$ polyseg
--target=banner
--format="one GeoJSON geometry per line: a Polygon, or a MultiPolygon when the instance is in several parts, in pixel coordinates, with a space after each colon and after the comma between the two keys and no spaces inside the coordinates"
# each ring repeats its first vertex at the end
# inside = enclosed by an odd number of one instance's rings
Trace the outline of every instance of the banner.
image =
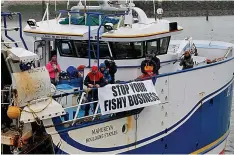
{"type": "Polygon", "coordinates": [[[147,80],[145,81],[133,82],[125,84],[110,84],[105,86],[98,89],[99,105],[100,103],[101,112],[103,115],[132,110],[161,103],[154,87],[152,80],[147,80]]]}

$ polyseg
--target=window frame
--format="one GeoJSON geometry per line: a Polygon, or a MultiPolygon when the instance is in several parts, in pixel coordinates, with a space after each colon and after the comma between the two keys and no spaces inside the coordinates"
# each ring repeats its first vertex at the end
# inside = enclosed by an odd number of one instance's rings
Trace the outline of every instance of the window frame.
{"type": "Polygon", "coordinates": [[[77,54],[74,49],[73,42],[70,40],[55,40],[56,49],[58,49],[60,56],[65,57],[77,57],[77,54]],[[62,45],[63,43],[67,43],[71,52],[71,54],[67,54],[63,53],[62,45]]]}
{"type": "MultiPolygon", "coordinates": [[[[112,54],[114,59],[117,60],[128,60],[137,59],[141,59],[145,57],[145,51],[144,53],[145,46],[145,42],[143,41],[140,41],[136,42],[109,42],[112,54]],[[113,45],[116,46],[116,44],[119,44],[117,43],[124,44],[129,44],[129,47],[127,48],[132,48],[131,45],[133,43],[135,49],[136,43],[140,43],[141,44],[140,47],[141,45],[140,51],[140,55],[136,57],[119,58],[116,57],[116,55],[115,48],[114,49],[113,45]]],[[[137,50],[133,51],[136,52],[136,51],[137,50]]]]}
{"type": "Polygon", "coordinates": [[[160,48],[159,46],[160,50],[159,49],[160,53],[159,55],[162,55],[167,54],[170,42],[171,36],[166,37],[160,38],[159,45],[160,43],[160,48]],[[162,53],[161,50],[162,45],[161,47],[161,40],[163,39],[168,39],[168,40],[165,51],[166,51],[166,53],[162,53]]]}
{"type": "MultiPolygon", "coordinates": [[[[93,50],[95,50],[95,53],[92,55],[94,56],[93,58],[91,54],[91,57],[89,58],[88,43],[88,41],[76,40],[74,40],[74,43],[73,41],[74,45],[75,51],[77,55],[78,58],[82,58],[89,59],[95,59],[96,61],[97,57],[97,52],[96,54],[97,50],[96,52],[97,47],[97,42],[93,41],[90,42],[90,51],[91,49],[90,53],[90,55],[92,51],[93,53],[93,50]],[[76,47],[76,43],[82,44],[86,44],[87,46],[87,57],[80,56],[80,50],[79,52],[77,45],[76,47]],[[92,49],[93,47],[94,49],[92,49]]],[[[111,57],[110,51],[108,47],[108,43],[103,41],[104,42],[99,42],[99,59],[109,59],[107,58],[111,57]],[[102,46],[105,45],[108,50],[108,55],[105,57],[100,57],[101,49],[100,47],[102,46]]]]}
{"type": "Polygon", "coordinates": [[[156,55],[163,55],[167,54],[170,42],[171,36],[168,36],[164,37],[151,40],[146,41],[145,46],[145,54],[148,50],[148,43],[151,42],[155,42],[155,40],[157,45],[156,50],[156,55]],[[167,46],[165,50],[167,52],[162,53],[161,50],[161,40],[166,38],[167,38],[168,38],[168,41],[167,46]]]}

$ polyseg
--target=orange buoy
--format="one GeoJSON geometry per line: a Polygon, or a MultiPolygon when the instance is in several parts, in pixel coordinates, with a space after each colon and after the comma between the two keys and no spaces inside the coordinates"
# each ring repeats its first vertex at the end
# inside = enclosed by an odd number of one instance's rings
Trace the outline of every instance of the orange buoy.
{"type": "Polygon", "coordinates": [[[9,106],[7,112],[7,116],[12,119],[16,119],[20,117],[20,108],[15,106],[9,106]]]}

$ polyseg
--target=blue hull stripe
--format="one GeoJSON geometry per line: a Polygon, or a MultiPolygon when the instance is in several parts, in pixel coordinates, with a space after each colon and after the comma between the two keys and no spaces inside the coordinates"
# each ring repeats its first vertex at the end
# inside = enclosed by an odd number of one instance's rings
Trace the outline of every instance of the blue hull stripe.
{"type": "Polygon", "coordinates": [[[224,138],[221,139],[218,143],[204,151],[198,153],[200,154],[204,154],[212,150],[218,146],[224,141],[226,140],[229,134],[229,132],[228,130],[228,134],[225,135],[224,138]]]}
{"type": "MultiPolygon", "coordinates": [[[[199,101],[189,113],[179,121],[169,128],[168,127],[167,131],[162,131],[156,134],[149,137],[133,143],[126,145],[114,147],[108,148],[95,148],[83,145],[73,139],[69,136],[68,132],[60,133],[60,137],[70,145],[74,147],[79,149],[80,150],[88,152],[103,152],[114,151],[126,148],[140,144],[150,140],[164,134],[169,131],[176,127],[177,126],[183,121],[199,106],[201,102],[218,92],[224,88],[229,85],[233,82],[233,77],[229,82],[219,89],[212,93],[208,95],[199,101]]],[[[58,133],[60,132],[58,131],[60,130],[56,129],[58,133]]]]}

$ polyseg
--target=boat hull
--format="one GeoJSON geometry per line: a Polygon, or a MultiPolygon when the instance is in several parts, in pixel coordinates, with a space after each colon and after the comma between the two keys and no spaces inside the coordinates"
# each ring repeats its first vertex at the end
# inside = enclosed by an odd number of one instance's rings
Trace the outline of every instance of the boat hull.
{"type": "Polygon", "coordinates": [[[52,135],[53,140],[57,153],[67,153],[71,154],[78,153],[134,153],[138,154],[143,153],[165,154],[176,153],[182,154],[195,153],[207,153],[211,151],[218,154],[222,151],[224,143],[229,133],[230,117],[232,101],[233,87],[233,57],[226,60],[206,66],[204,66],[185,71],[181,71],[169,74],[158,76],[156,82],[155,87],[163,104],[153,106],[144,108],[140,114],[119,118],[107,118],[89,123],[85,124],[76,124],[72,126],[58,125],[62,121],[58,118],[53,118],[53,120],[47,120],[44,125],[51,124],[55,126],[46,128],[47,132],[52,135]]]}

